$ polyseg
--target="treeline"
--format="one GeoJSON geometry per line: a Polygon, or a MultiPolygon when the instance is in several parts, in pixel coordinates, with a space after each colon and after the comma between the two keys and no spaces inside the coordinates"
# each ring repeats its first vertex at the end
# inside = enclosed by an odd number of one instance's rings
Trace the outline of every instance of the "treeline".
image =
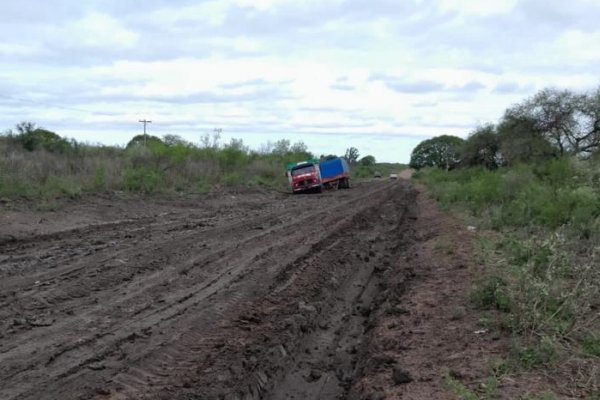
{"type": "Polygon", "coordinates": [[[490,123],[479,127],[472,132],[466,140],[453,136],[446,135],[423,141],[412,151],[410,166],[417,169],[429,166],[436,166],[447,170],[462,166],[483,166],[489,169],[525,163],[537,162],[572,155],[584,158],[599,154],[600,148],[600,88],[590,93],[577,93],[569,90],[545,89],[528,99],[507,109],[497,124],[490,123]]]}
{"type": "Polygon", "coordinates": [[[184,192],[189,193],[205,193],[215,186],[229,186],[241,184],[277,186],[285,183],[282,164],[314,157],[303,142],[291,143],[287,139],[264,145],[259,151],[251,151],[240,139],[233,139],[227,143],[222,142],[219,134],[205,135],[199,144],[193,144],[176,135],[167,135],[162,138],[149,135],[134,136],[125,147],[82,144],[74,140],[68,140],[51,131],[37,127],[32,123],[26,122],[0,136],[0,196],[9,197],[46,198],[77,195],[88,192],[123,191],[154,193],[184,192]]]}
{"type": "MultiPolygon", "coordinates": [[[[264,144],[257,150],[252,150],[240,139],[233,139],[224,143],[218,133],[204,135],[197,144],[185,140],[177,135],[166,135],[161,138],[150,135],[137,135],[130,140],[125,147],[90,145],[66,139],[51,131],[37,126],[30,122],[23,122],[0,136],[0,197],[23,197],[35,199],[77,195],[88,192],[119,191],[150,193],[205,193],[218,186],[265,186],[287,191],[287,180],[284,173],[286,164],[316,158],[302,141],[294,143],[284,139],[264,144]]],[[[350,147],[344,155],[358,174],[367,175],[376,165],[374,156],[360,157],[358,149],[350,147]]],[[[334,154],[320,157],[336,157],[334,154]]]]}

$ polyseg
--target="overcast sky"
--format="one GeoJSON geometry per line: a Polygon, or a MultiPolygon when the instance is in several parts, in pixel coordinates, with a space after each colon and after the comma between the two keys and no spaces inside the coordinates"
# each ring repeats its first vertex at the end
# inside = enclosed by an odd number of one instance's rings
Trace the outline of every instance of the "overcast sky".
{"type": "Polygon", "coordinates": [[[0,9],[0,132],[26,119],[65,136],[88,142],[123,145],[142,129],[139,119],[152,119],[148,132],[155,135],[176,134],[194,142],[215,128],[223,129],[223,139],[240,138],[252,148],[283,138],[305,142],[313,152],[341,154],[352,145],[363,155],[372,154],[380,161],[407,162],[412,149],[421,140],[446,133],[466,137],[478,124],[497,120],[507,107],[548,86],[586,90],[600,86],[600,0],[291,0],[143,1],[111,0],[1,0],[0,9]]]}

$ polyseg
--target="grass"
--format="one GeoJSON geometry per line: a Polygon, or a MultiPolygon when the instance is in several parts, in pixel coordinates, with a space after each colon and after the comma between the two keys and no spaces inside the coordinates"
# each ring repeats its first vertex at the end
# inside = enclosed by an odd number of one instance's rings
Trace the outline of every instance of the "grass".
{"type": "Polygon", "coordinates": [[[181,192],[188,193],[206,193],[216,186],[263,186],[285,190],[287,182],[284,172],[286,163],[313,157],[309,153],[287,151],[258,153],[249,150],[236,141],[236,146],[215,144],[208,147],[199,147],[189,144],[167,145],[158,141],[149,142],[147,147],[136,145],[125,148],[97,146],[65,143],[60,152],[38,146],[28,151],[14,136],[0,136],[0,198],[52,199],[62,197],[76,197],[83,194],[111,191],[123,191],[148,194],[181,192]]]}
{"type": "MultiPolygon", "coordinates": [[[[446,388],[454,394],[459,400],[489,400],[501,398],[500,383],[501,377],[494,375],[490,375],[485,382],[481,384],[476,388],[469,388],[450,374],[446,373],[443,378],[446,388]]],[[[554,400],[556,397],[551,393],[547,392],[539,395],[526,395],[516,398],[519,400],[554,400]]]]}
{"type": "MultiPolygon", "coordinates": [[[[148,194],[190,193],[204,194],[216,187],[262,187],[283,191],[288,191],[288,182],[284,172],[286,164],[313,158],[304,145],[296,144],[290,146],[286,141],[281,141],[279,146],[271,147],[259,152],[250,150],[239,140],[233,140],[229,143],[221,144],[218,140],[198,146],[180,140],[170,141],[153,138],[144,147],[143,142],[130,144],[126,148],[84,145],[73,141],[67,141],[51,135],[53,142],[49,146],[46,142],[26,148],[17,135],[0,135],[0,198],[52,199],[62,197],[75,197],[88,193],[119,191],[148,194]]],[[[376,164],[371,166],[357,165],[351,168],[352,178],[372,178],[375,170],[387,174],[392,171],[397,172],[404,167],[399,164],[376,164]]]]}
{"type": "Polygon", "coordinates": [[[563,158],[536,165],[523,165],[491,171],[481,168],[461,169],[449,172],[432,169],[420,170],[414,177],[426,185],[429,192],[443,208],[453,211],[478,227],[474,244],[483,269],[470,294],[472,304],[484,312],[492,313],[493,317],[485,318],[489,331],[502,331],[512,335],[514,343],[508,364],[511,371],[545,369],[550,370],[558,365],[568,364],[580,373],[578,392],[589,397],[600,385],[600,378],[593,368],[594,360],[600,356],[600,322],[598,311],[600,307],[600,176],[600,165],[598,161],[563,158]]]}
{"type": "Polygon", "coordinates": [[[595,333],[590,333],[583,339],[582,343],[582,347],[585,354],[594,357],[600,358],[600,332],[595,333]]]}
{"type": "Polygon", "coordinates": [[[600,239],[600,224],[598,220],[600,213],[600,194],[598,190],[600,175],[600,164],[565,158],[548,162],[548,165],[540,167],[524,165],[497,171],[490,171],[483,168],[473,168],[448,172],[435,169],[424,170],[417,172],[416,177],[426,183],[432,195],[446,208],[459,208],[480,218],[489,227],[497,230],[507,227],[543,226],[552,229],[567,225],[579,230],[583,237],[600,239]]]}

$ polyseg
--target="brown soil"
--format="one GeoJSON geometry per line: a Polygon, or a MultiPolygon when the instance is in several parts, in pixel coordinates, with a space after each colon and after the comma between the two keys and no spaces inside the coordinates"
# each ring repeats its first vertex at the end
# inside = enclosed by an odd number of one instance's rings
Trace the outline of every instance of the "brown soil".
{"type": "Polygon", "coordinates": [[[488,369],[488,360],[495,354],[503,353],[505,343],[481,331],[478,322],[478,314],[469,308],[468,295],[472,282],[471,234],[466,228],[438,210],[434,202],[419,189],[416,205],[411,215],[413,222],[405,233],[402,256],[397,262],[395,269],[386,271],[386,289],[382,294],[373,329],[366,344],[357,375],[349,397],[353,399],[440,399],[453,398],[444,382],[444,376],[451,376],[463,382],[471,383],[485,380],[488,369]]]}
{"type": "Polygon", "coordinates": [[[385,398],[442,399],[451,397],[441,381],[446,371],[465,380],[481,378],[482,360],[505,345],[477,332],[477,317],[463,308],[469,283],[469,232],[437,212],[435,205],[403,179],[396,181],[363,182],[350,190],[295,196],[262,192],[230,193],[204,198],[126,199],[121,197],[87,198],[52,211],[0,210],[0,399],[381,399],[385,398]]]}

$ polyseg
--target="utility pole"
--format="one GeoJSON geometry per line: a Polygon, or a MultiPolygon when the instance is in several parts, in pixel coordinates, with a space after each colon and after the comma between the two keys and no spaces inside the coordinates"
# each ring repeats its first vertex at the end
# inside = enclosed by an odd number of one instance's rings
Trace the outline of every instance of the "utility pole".
{"type": "Polygon", "coordinates": [[[142,119],[144,120],[139,120],[140,123],[143,123],[144,135],[144,147],[146,147],[147,143],[146,127],[147,123],[152,123],[152,121],[150,120],[142,119]]]}

